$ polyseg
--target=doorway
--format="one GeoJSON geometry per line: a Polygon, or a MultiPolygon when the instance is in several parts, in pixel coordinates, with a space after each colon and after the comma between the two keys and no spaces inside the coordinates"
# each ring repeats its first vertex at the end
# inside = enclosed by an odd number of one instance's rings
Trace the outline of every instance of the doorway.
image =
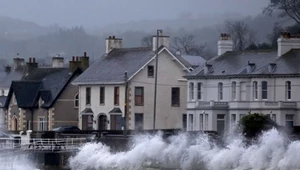
{"type": "Polygon", "coordinates": [[[98,119],[98,130],[107,130],[107,116],[105,115],[100,115],[98,119]]]}

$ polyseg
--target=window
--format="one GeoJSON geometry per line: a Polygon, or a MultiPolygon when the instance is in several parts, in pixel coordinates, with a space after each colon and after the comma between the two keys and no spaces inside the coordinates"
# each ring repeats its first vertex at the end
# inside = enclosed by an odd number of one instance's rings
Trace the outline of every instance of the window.
{"type": "Polygon", "coordinates": [[[201,117],[199,117],[200,121],[199,119],[199,123],[200,127],[199,125],[199,130],[204,130],[204,119],[203,114],[198,115],[201,117]]]}
{"type": "Polygon", "coordinates": [[[236,82],[232,82],[232,100],[236,100],[236,82]]]}
{"type": "Polygon", "coordinates": [[[4,96],[5,94],[5,92],[2,88],[1,90],[1,96],[4,96]]]}
{"type": "Polygon", "coordinates": [[[236,123],[236,114],[232,114],[231,117],[231,125],[235,125],[236,123]]]}
{"type": "Polygon", "coordinates": [[[294,116],[292,115],[286,115],[286,127],[289,128],[293,128],[294,124],[294,116]]]}
{"type": "Polygon", "coordinates": [[[258,99],[258,85],[257,81],[254,81],[253,84],[253,99],[256,100],[258,99]]]}
{"type": "Polygon", "coordinates": [[[189,114],[189,130],[192,131],[193,131],[193,121],[194,123],[193,118],[193,114],[189,114]]]}
{"type": "Polygon", "coordinates": [[[154,76],[154,66],[150,65],[148,67],[148,77],[153,78],[154,76]]]}
{"type": "Polygon", "coordinates": [[[222,135],[223,133],[224,135],[225,127],[225,115],[222,114],[218,114],[217,117],[217,130],[218,134],[222,135]]]}
{"type": "Polygon", "coordinates": [[[119,105],[119,87],[114,87],[114,105],[119,105]]]}
{"type": "Polygon", "coordinates": [[[186,130],[187,126],[187,114],[183,114],[182,116],[182,120],[183,130],[186,130]]]}
{"type": "Polygon", "coordinates": [[[135,129],[138,130],[143,130],[144,124],[144,118],[143,113],[135,113],[135,129]]]}
{"type": "Polygon", "coordinates": [[[247,99],[247,86],[246,82],[240,82],[240,100],[242,101],[246,101],[247,99]]]}
{"type": "Polygon", "coordinates": [[[122,130],[122,124],[123,118],[122,120],[122,115],[111,115],[111,121],[110,119],[111,126],[111,130],[122,130]]]}
{"type": "Polygon", "coordinates": [[[202,99],[202,83],[198,83],[197,86],[197,99],[200,100],[202,99]]]}
{"type": "Polygon", "coordinates": [[[99,98],[100,105],[104,105],[105,103],[105,87],[100,87],[100,100],[99,98]]]}
{"type": "Polygon", "coordinates": [[[190,83],[189,88],[189,98],[190,100],[194,100],[194,83],[190,83]]]}
{"type": "Polygon", "coordinates": [[[172,91],[171,97],[172,101],[171,105],[174,107],[179,107],[180,105],[180,88],[178,87],[174,87],[173,86],[172,91]]]}
{"type": "Polygon", "coordinates": [[[45,117],[39,117],[38,120],[38,127],[39,131],[46,131],[47,129],[47,121],[45,117]]]}
{"type": "Polygon", "coordinates": [[[262,81],[262,99],[266,100],[267,98],[268,100],[268,85],[267,81],[262,81]]]}
{"type": "Polygon", "coordinates": [[[286,83],[286,100],[291,100],[291,83],[292,82],[288,81],[286,83]]]}
{"type": "Polygon", "coordinates": [[[135,105],[138,106],[143,106],[144,104],[144,88],[142,87],[135,87],[135,105]]]}
{"type": "Polygon", "coordinates": [[[223,83],[219,83],[218,86],[218,100],[223,100],[223,83]]]}
{"type": "Polygon", "coordinates": [[[204,119],[205,117],[204,122],[204,130],[208,130],[208,120],[209,116],[208,118],[209,115],[207,114],[203,115],[205,116],[204,119]]]}
{"type": "Polygon", "coordinates": [[[91,87],[86,87],[86,105],[91,105],[91,87]]]}
{"type": "Polygon", "coordinates": [[[79,97],[77,93],[75,96],[74,103],[74,107],[77,108],[78,108],[79,104],[79,97]]]}

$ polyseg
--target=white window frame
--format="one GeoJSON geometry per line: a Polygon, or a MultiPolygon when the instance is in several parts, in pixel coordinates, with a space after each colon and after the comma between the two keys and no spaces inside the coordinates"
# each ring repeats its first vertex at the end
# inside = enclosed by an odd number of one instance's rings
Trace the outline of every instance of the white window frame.
{"type": "Polygon", "coordinates": [[[189,98],[192,102],[194,99],[194,84],[195,83],[191,82],[189,84],[189,98]]]}
{"type": "Polygon", "coordinates": [[[202,100],[203,99],[203,95],[202,91],[203,87],[203,83],[199,82],[198,84],[197,82],[197,98],[198,100],[202,100]]]}
{"type": "Polygon", "coordinates": [[[292,114],[286,114],[285,116],[285,126],[287,126],[287,123],[286,122],[293,122],[293,127],[294,125],[294,115],[292,114]],[[289,115],[291,118],[290,120],[288,117],[289,115]]]}
{"type": "Polygon", "coordinates": [[[253,81],[253,100],[258,100],[258,82],[257,81],[253,81]]]}
{"type": "Polygon", "coordinates": [[[261,96],[262,100],[268,100],[268,81],[262,81],[261,84],[261,96]],[[263,84],[264,83],[266,83],[266,89],[264,89],[263,84]],[[263,96],[264,92],[266,93],[266,98],[264,98],[264,94],[263,96]]]}
{"type": "Polygon", "coordinates": [[[286,99],[287,100],[291,100],[291,94],[292,96],[291,89],[291,81],[286,81],[285,86],[285,90],[286,94],[285,92],[286,96],[285,95],[286,99]]]}
{"type": "Polygon", "coordinates": [[[204,128],[204,114],[200,114],[199,117],[199,130],[202,130],[203,132],[204,128]]]}
{"type": "Polygon", "coordinates": [[[208,114],[204,114],[204,130],[208,130],[209,120],[209,115],[208,114]]]}
{"type": "Polygon", "coordinates": [[[189,124],[188,123],[189,127],[189,130],[192,131],[194,130],[194,115],[193,114],[189,114],[188,118],[189,124]]]}
{"type": "Polygon", "coordinates": [[[234,82],[236,81],[232,82],[232,100],[236,100],[236,82],[234,82]]]}
{"type": "Polygon", "coordinates": [[[223,84],[224,83],[220,82],[218,84],[218,100],[221,101],[224,99],[223,92],[223,84]]]}
{"type": "Polygon", "coordinates": [[[74,108],[78,108],[79,106],[79,93],[77,93],[74,98],[74,108]],[[76,100],[77,102],[77,107],[76,104],[76,100]]]}
{"type": "Polygon", "coordinates": [[[38,127],[39,131],[47,131],[47,122],[48,124],[46,117],[44,116],[38,116],[38,127]]]}

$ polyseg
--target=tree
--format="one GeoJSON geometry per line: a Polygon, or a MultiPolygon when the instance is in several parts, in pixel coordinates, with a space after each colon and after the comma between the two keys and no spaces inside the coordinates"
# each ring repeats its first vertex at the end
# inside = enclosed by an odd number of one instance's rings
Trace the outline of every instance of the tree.
{"type": "Polygon", "coordinates": [[[152,45],[152,36],[144,36],[141,41],[142,46],[149,47],[153,46],[152,45]]]}
{"type": "Polygon", "coordinates": [[[275,11],[279,11],[280,12],[279,15],[280,17],[285,18],[287,17],[293,20],[299,25],[300,23],[300,1],[298,0],[268,0],[270,1],[268,6],[264,9],[264,13],[271,14],[275,11]]]}
{"type": "Polygon", "coordinates": [[[283,30],[277,22],[276,24],[274,24],[273,28],[271,33],[267,35],[267,39],[269,40],[269,44],[270,43],[272,48],[275,49],[277,48],[277,41],[280,35],[283,30]]]}
{"type": "Polygon", "coordinates": [[[276,128],[280,127],[268,116],[263,114],[258,113],[250,114],[249,112],[249,114],[245,116],[240,120],[239,125],[240,126],[245,137],[250,138],[257,137],[260,133],[264,131],[269,130],[272,128],[276,128]]]}
{"type": "Polygon", "coordinates": [[[229,21],[225,22],[225,27],[226,31],[230,34],[234,45],[234,49],[237,50],[241,51],[251,44],[255,43],[256,39],[256,33],[252,30],[249,27],[244,21],[234,21],[232,22],[229,21]]]}
{"type": "Polygon", "coordinates": [[[205,50],[206,45],[200,45],[195,42],[195,37],[192,35],[184,35],[180,37],[175,37],[172,44],[172,48],[177,51],[179,51],[184,54],[191,55],[202,55],[204,52],[204,48],[205,50]]]}

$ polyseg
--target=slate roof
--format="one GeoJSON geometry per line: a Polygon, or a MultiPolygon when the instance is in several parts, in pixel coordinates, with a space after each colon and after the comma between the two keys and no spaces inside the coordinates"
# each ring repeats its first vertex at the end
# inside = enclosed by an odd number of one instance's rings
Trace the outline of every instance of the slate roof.
{"type": "MultiPolygon", "coordinates": [[[[126,70],[129,78],[134,75],[137,71],[155,56],[155,52],[151,48],[147,47],[139,47],[137,48],[126,48],[114,49],[108,54],[103,56],[86,70],[86,71],[73,81],[73,84],[112,84],[116,83],[119,84],[124,83],[124,74],[126,70]]],[[[179,57],[175,57],[180,61],[184,60],[179,57]]],[[[161,46],[159,51],[165,47],[161,46]]],[[[184,62],[183,64],[186,68],[187,67],[184,62]]]]}
{"type": "Polygon", "coordinates": [[[7,96],[0,96],[0,108],[6,107],[5,106],[5,104],[7,96]]]}
{"type": "Polygon", "coordinates": [[[189,65],[193,66],[191,67],[202,66],[204,63],[205,65],[206,60],[200,56],[185,55],[181,55],[181,57],[189,63],[189,65]]]}
{"type": "MultiPolygon", "coordinates": [[[[58,97],[61,92],[63,91],[66,86],[76,74],[81,73],[81,69],[78,69],[72,74],[69,73],[69,68],[37,68],[27,75],[23,77],[22,81],[14,81],[10,89],[8,97],[10,99],[13,93],[16,95],[18,106],[22,108],[36,107],[38,100],[41,98],[44,102],[41,107],[48,108],[52,106],[58,97]],[[37,84],[39,84],[39,88],[37,88],[37,84]]],[[[7,108],[10,100],[7,100],[6,106],[7,108]]]]}
{"type": "Polygon", "coordinates": [[[0,83],[0,87],[7,88],[9,88],[11,84],[12,81],[21,80],[23,76],[23,72],[19,71],[11,71],[9,74],[5,73],[3,73],[5,74],[1,76],[0,83]]]}
{"type": "Polygon", "coordinates": [[[208,61],[204,65],[197,68],[193,71],[189,73],[184,77],[199,77],[220,76],[228,76],[235,75],[244,76],[257,74],[261,74],[261,69],[273,62],[277,59],[277,51],[243,51],[239,52],[227,52],[224,54],[208,61]],[[205,74],[205,67],[207,67],[209,71],[205,74]]]}

